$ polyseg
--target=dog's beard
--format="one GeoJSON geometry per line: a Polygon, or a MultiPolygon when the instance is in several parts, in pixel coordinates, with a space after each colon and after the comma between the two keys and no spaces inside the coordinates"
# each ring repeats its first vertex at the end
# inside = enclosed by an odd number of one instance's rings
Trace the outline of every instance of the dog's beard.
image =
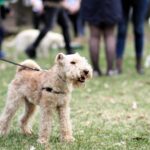
{"type": "Polygon", "coordinates": [[[82,82],[78,80],[73,80],[72,84],[74,85],[72,86],[76,88],[84,86],[85,85],[85,81],[83,82],[82,80],[82,82]]]}
{"type": "Polygon", "coordinates": [[[71,72],[67,72],[66,75],[66,76],[69,80],[70,83],[72,83],[73,87],[79,87],[84,86],[85,83],[88,78],[89,80],[92,76],[92,73],[86,74],[84,72],[80,72],[76,74],[76,75],[71,72]]]}
{"type": "Polygon", "coordinates": [[[73,87],[76,87],[74,88],[79,87],[80,87],[85,85],[86,77],[85,77],[81,75],[73,79],[71,79],[71,81],[73,85],[73,87]]]}

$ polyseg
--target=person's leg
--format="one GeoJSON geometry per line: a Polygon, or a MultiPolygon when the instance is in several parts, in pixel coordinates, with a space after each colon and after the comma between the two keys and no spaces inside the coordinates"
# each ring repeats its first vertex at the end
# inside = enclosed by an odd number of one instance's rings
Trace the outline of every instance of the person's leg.
{"type": "MultiPolygon", "coordinates": [[[[0,26],[0,58],[6,57],[5,56],[5,55],[3,51],[2,50],[2,44],[4,37],[4,30],[1,24],[0,26]]],[[[1,21],[1,20],[0,19],[0,21],[1,21]]]]}
{"type": "Polygon", "coordinates": [[[140,0],[134,4],[133,7],[133,23],[134,29],[135,45],[136,61],[136,68],[137,72],[141,74],[142,72],[143,74],[142,61],[143,54],[144,40],[144,24],[146,15],[147,5],[147,0],[140,0]]]}
{"type": "Polygon", "coordinates": [[[89,26],[90,28],[90,34],[89,45],[90,49],[88,50],[90,50],[90,54],[91,60],[93,66],[94,72],[95,73],[98,75],[102,75],[101,71],[99,67],[99,50],[100,46],[99,48],[100,38],[100,31],[99,27],[97,27],[93,25],[90,24],[89,26]]]}
{"type": "Polygon", "coordinates": [[[79,11],[77,21],[77,30],[78,36],[83,37],[84,35],[84,28],[85,22],[83,18],[82,19],[81,11],[79,11]]]}
{"type": "Polygon", "coordinates": [[[0,26],[0,51],[2,48],[2,43],[4,36],[4,31],[2,26],[0,26]]]}
{"type": "Polygon", "coordinates": [[[114,70],[114,67],[115,55],[116,57],[115,52],[116,43],[115,32],[115,25],[111,25],[113,26],[106,26],[103,30],[104,34],[105,48],[106,55],[107,65],[107,73],[105,74],[109,75],[113,75],[112,74],[114,70]]]}
{"type": "Polygon", "coordinates": [[[72,24],[74,35],[74,37],[77,37],[77,17],[78,13],[74,13],[76,14],[70,14],[68,15],[70,20],[72,24]]]}
{"type": "Polygon", "coordinates": [[[0,58],[3,58],[4,56],[4,54],[2,50],[2,44],[4,37],[4,29],[2,24],[2,20],[3,8],[4,7],[0,6],[0,58]]]}
{"type": "Polygon", "coordinates": [[[71,44],[71,40],[69,30],[68,20],[67,15],[65,11],[66,10],[61,9],[58,14],[58,24],[61,26],[64,38],[66,51],[67,54],[71,54],[75,52],[72,50],[71,44]]]}
{"type": "Polygon", "coordinates": [[[122,6],[123,16],[121,20],[118,25],[117,41],[116,46],[116,66],[119,74],[120,73],[122,72],[122,62],[124,51],[126,39],[127,30],[128,26],[128,23],[130,11],[130,2],[126,1],[127,0],[122,0],[122,6]]]}
{"type": "Polygon", "coordinates": [[[45,27],[41,30],[39,35],[33,43],[33,44],[29,46],[26,50],[26,54],[31,58],[36,58],[36,49],[40,43],[41,41],[49,30],[52,29],[54,23],[56,19],[58,11],[58,8],[51,7],[47,7],[45,10],[45,27]]]}
{"type": "Polygon", "coordinates": [[[33,28],[35,29],[39,29],[39,25],[40,21],[39,18],[39,14],[35,12],[32,12],[33,17],[32,15],[33,28]]]}

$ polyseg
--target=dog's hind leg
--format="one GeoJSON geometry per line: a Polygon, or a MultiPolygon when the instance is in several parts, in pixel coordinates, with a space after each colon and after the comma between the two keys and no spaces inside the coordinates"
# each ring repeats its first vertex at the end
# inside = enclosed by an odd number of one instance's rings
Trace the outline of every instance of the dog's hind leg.
{"type": "Polygon", "coordinates": [[[16,90],[12,88],[8,93],[7,101],[4,109],[2,115],[1,113],[0,122],[0,135],[4,135],[8,133],[9,131],[10,126],[11,122],[12,119],[15,114],[15,113],[19,107],[22,101],[23,100],[21,96],[19,96],[16,90]]]}
{"type": "Polygon", "coordinates": [[[29,100],[25,99],[25,111],[22,117],[21,118],[20,123],[21,129],[23,133],[28,135],[32,134],[32,126],[30,122],[31,119],[36,109],[36,106],[28,101],[29,100]]]}

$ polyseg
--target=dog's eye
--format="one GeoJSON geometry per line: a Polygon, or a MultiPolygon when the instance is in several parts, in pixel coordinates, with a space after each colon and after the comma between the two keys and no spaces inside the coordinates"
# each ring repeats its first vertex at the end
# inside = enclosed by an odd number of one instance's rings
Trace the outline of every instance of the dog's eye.
{"type": "Polygon", "coordinates": [[[77,63],[74,61],[69,62],[74,65],[75,64],[77,63]]]}

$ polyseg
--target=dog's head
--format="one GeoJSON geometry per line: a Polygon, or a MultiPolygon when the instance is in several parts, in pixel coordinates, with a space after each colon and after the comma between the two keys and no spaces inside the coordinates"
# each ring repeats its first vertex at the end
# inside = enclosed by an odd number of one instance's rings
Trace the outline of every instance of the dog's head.
{"type": "Polygon", "coordinates": [[[59,53],[56,57],[56,62],[59,66],[61,70],[61,72],[63,72],[65,76],[67,81],[72,83],[74,87],[76,87],[80,86],[85,83],[86,80],[91,78],[92,76],[92,68],[91,66],[84,57],[81,57],[78,53],[69,55],[64,55],[63,53],[59,53]]]}

